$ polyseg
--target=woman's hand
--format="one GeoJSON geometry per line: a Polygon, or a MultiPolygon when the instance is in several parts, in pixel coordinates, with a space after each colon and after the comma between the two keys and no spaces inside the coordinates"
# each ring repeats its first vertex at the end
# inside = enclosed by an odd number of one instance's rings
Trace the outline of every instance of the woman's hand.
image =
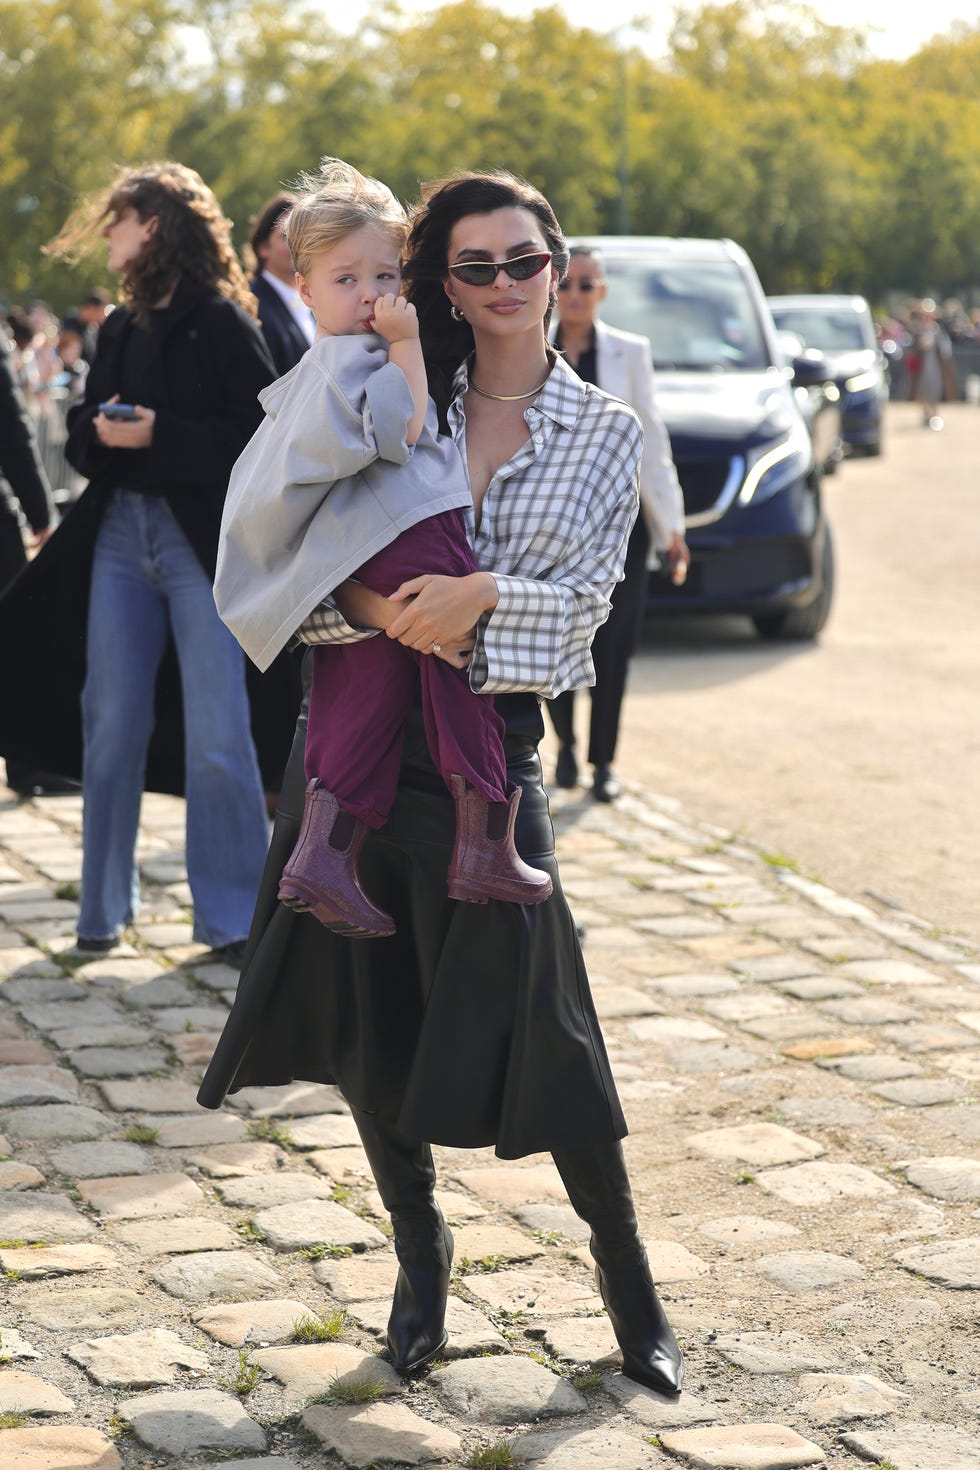
{"type": "Polygon", "coordinates": [[[448,648],[464,639],[472,650],[476,626],[483,613],[494,609],[498,600],[496,584],[490,573],[477,572],[460,577],[428,574],[405,581],[391,596],[390,601],[407,603],[386,628],[387,636],[426,654],[448,648]],[[440,650],[433,649],[438,643],[440,650]]]}
{"type": "Polygon", "coordinates": [[[454,668],[465,669],[469,667],[475,644],[474,637],[468,636],[464,638],[440,645],[440,650],[435,656],[448,663],[454,668]]]}
{"type": "MultiPolygon", "coordinates": [[[[141,449],[149,447],[152,442],[156,415],[154,410],[138,405],[133,405],[137,417],[135,421],[112,420],[101,412],[94,418],[93,423],[99,441],[107,447],[127,449],[141,449]]],[[[108,402],[118,402],[120,395],[116,394],[108,402]]]]}

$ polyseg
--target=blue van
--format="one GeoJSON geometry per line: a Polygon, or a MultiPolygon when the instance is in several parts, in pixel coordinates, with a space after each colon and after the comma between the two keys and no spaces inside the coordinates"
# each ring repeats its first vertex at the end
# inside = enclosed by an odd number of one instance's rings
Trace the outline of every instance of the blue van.
{"type": "Polygon", "coordinates": [[[869,305],[862,296],[822,294],[770,297],[769,306],[778,329],[795,335],[812,356],[822,356],[824,375],[835,382],[841,395],[844,441],[850,448],[869,456],[881,454],[884,407],[889,395],[887,360],[878,344],[869,305]]]}
{"type": "Polygon", "coordinates": [[[602,316],[611,325],[651,339],[659,407],[667,426],[685,502],[687,540],[693,556],[687,580],[680,588],[658,572],[651,573],[648,602],[653,610],[748,614],[763,638],[813,639],[829,618],[834,582],[833,545],[821,502],[821,476],[804,401],[811,384],[786,361],[758,277],[746,253],[733,241],[622,236],[587,239],[601,252],[610,289],[602,316]]]}

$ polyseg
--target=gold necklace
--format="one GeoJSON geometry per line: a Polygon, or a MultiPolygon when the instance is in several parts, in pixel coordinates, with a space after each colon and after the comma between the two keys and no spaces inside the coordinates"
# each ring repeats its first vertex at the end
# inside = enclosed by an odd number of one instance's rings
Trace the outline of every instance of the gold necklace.
{"type": "Polygon", "coordinates": [[[550,370],[547,378],[533,390],[529,392],[515,395],[503,395],[493,394],[480,389],[470,378],[467,386],[480,396],[497,401],[519,401],[533,397],[540,393],[546,384],[550,375],[550,370]]]}

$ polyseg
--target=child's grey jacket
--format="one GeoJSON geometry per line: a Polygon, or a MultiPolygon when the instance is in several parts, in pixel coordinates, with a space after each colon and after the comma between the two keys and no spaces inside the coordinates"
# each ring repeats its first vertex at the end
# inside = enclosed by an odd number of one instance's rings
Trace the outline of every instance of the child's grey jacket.
{"type": "Polygon", "coordinates": [[[376,335],[361,337],[329,337],[318,340],[291,371],[258,394],[267,416],[233,467],[222,519],[214,592],[218,612],[258,669],[266,669],[309,613],[357,568],[406,530],[432,515],[471,504],[471,496],[460,454],[450,438],[438,436],[436,410],[430,399],[423,431],[413,447],[406,444],[406,430],[414,405],[403,371],[387,359],[387,345],[376,335]]]}

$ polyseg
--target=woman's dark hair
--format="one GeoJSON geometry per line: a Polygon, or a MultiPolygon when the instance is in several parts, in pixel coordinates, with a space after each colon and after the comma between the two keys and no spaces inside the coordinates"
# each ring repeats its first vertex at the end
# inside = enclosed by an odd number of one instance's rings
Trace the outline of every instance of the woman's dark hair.
{"type": "Polygon", "coordinates": [[[126,268],[121,278],[121,295],[139,325],[147,325],[151,309],[182,277],[231,299],[255,317],[258,308],[231,241],[231,221],[225,217],[212,191],[194,170],[177,163],[165,162],[120,170],[111,186],[76,209],[44,252],[75,262],[91,251],[107,223],[132,208],[142,222],[155,217],[158,226],[139,256],[126,268]]]}
{"type": "MultiPolygon", "coordinates": [[[[431,393],[444,429],[456,371],[473,349],[474,339],[469,323],[453,320],[443,283],[448,273],[448,249],[450,233],[459,220],[470,215],[488,214],[503,208],[521,208],[534,215],[539,222],[560,279],[564,277],[568,264],[567,242],[549,203],[537,189],[522,179],[503,170],[488,172],[462,172],[423,186],[421,201],[412,211],[403,274],[407,284],[406,296],[416,307],[431,393]]],[[[550,309],[544,320],[545,331],[550,317],[550,309]]]]}

